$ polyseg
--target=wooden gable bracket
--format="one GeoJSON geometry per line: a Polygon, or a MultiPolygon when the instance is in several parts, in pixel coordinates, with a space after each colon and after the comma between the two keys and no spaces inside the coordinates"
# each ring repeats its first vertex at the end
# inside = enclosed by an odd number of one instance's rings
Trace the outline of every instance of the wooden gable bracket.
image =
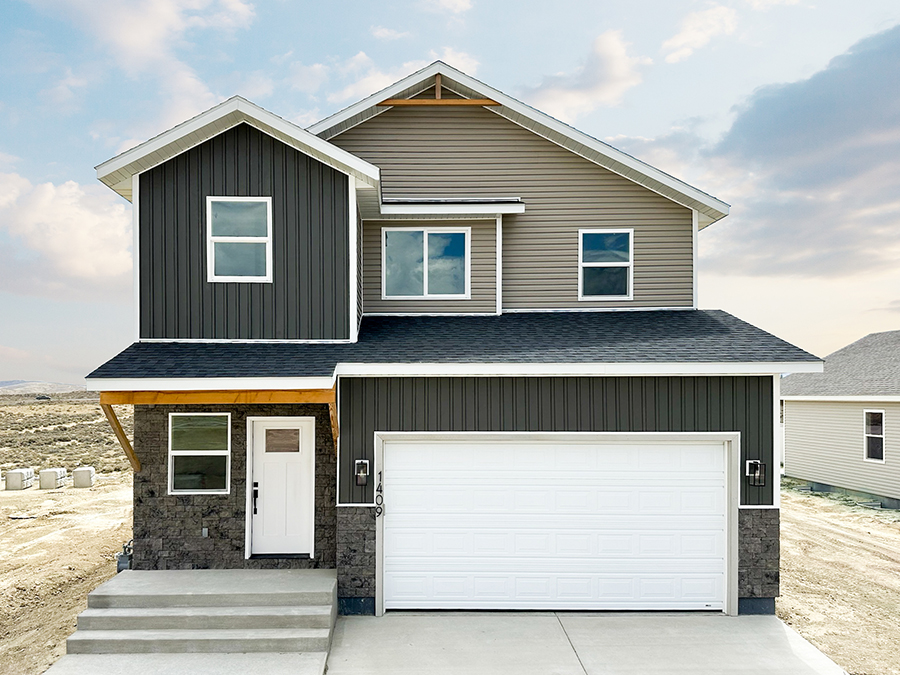
{"type": "Polygon", "coordinates": [[[334,448],[336,454],[339,431],[336,409],[336,389],[281,390],[253,390],[239,391],[221,390],[199,391],[121,391],[100,393],[100,404],[120,444],[128,457],[135,472],[140,472],[141,465],[111,405],[203,405],[256,404],[328,404],[334,448]]]}
{"type": "Polygon", "coordinates": [[[101,398],[100,406],[106,417],[116,437],[128,458],[134,472],[137,473],[141,471],[141,464],[135,453],[131,443],[124,431],[118,418],[111,404],[107,403],[103,403],[101,398]]]}
{"type": "Polygon", "coordinates": [[[442,86],[441,73],[435,75],[435,99],[387,99],[377,104],[379,106],[498,106],[503,105],[498,102],[491,99],[448,99],[442,98],[442,86]]]}

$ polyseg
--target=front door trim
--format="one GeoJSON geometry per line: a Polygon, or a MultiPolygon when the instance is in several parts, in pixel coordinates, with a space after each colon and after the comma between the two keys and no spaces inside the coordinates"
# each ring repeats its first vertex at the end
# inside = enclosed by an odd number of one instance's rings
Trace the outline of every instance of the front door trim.
{"type": "MultiPolygon", "coordinates": [[[[253,505],[252,501],[253,491],[253,466],[254,422],[295,422],[299,424],[313,424],[312,475],[313,486],[312,505],[310,512],[310,530],[309,559],[315,558],[315,488],[316,478],[315,417],[309,416],[248,416],[247,420],[246,433],[246,459],[245,510],[245,559],[253,558],[252,549],[252,529],[253,505]]],[[[265,557],[273,557],[271,554],[265,557]]]]}
{"type": "MultiPolygon", "coordinates": [[[[726,478],[725,482],[726,528],[725,603],[723,614],[735,617],[738,613],[738,518],[740,489],[739,484],[740,432],[447,432],[387,432],[375,431],[375,467],[384,467],[384,443],[392,441],[434,441],[443,439],[483,441],[521,438],[536,441],[556,441],[563,440],[587,442],[595,442],[604,440],[669,442],[718,441],[724,445],[726,478]]],[[[385,611],[384,592],[384,515],[376,518],[376,585],[375,616],[383,616],[385,611]]],[[[385,495],[384,511],[390,508],[390,495],[385,495]]],[[[376,482],[382,478],[377,472],[384,469],[375,469],[376,482]]]]}

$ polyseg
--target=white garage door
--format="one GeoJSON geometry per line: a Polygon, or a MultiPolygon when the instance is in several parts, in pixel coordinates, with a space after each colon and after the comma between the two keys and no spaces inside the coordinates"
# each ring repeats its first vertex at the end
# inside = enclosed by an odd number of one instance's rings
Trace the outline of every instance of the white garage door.
{"type": "Polygon", "coordinates": [[[724,609],[726,596],[726,445],[720,440],[667,441],[604,439],[574,440],[570,434],[550,441],[545,433],[538,442],[524,435],[470,438],[449,435],[440,439],[384,440],[382,461],[385,508],[383,527],[383,596],[385,608],[569,609],[724,609]]]}

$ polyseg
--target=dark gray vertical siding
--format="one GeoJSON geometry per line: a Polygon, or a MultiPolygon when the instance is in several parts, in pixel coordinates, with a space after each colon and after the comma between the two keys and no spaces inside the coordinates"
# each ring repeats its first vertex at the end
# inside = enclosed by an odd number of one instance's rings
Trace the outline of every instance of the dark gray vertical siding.
{"type": "Polygon", "coordinates": [[[372,486],[357,489],[352,476],[354,459],[374,459],[374,432],[379,431],[536,431],[697,432],[740,431],[742,464],[745,459],[763,459],[770,473],[766,488],[749,488],[741,477],[741,504],[768,505],[773,503],[772,477],[778,474],[773,462],[773,432],[772,381],[771,377],[567,377],[445,378],[340,378],[340,503],[370,503],[373,497],[372,486]]]}
{"type": "Polygon", "coordinates": [[[245,124],[233,128],[140,175],[140,310],[141,338],[196,339],[349,339],[349,185],[347,176],[245,124]],[[206,196],[272,196],[273,221],[273,283],[211,283],[207,281],[206,238],[206,196]]]}

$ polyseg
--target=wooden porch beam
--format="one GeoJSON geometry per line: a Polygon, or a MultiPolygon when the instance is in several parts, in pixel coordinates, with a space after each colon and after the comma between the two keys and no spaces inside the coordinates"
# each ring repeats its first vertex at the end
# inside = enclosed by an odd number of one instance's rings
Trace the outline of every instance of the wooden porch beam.
{"type": "Polygon", "coordinates": [[[329,411],[335,454],[337,454],[337,444],[340,433],[336,407],[336,403],[329,403],[329,411]]]}
{"type": "Polygon", "coordinates": [[[221,390],[199,391],[132,391],[100,392],[100,404],[150,405],[165,404],[273,404],[334,403],[336,399],[335,388],[327,389],[283,390],[249,390],[233,391],[221,390]]]}
{"type": "Polygon", "coordinates": [[[129,460],[134,472],[136,473],[141,471],[141,464],[135,453],[133,448],[118,419],[114,410],[110,404],[101,402],[100,406],[104,413],[120,444],[129,460]]]}
{"type": "Polygon", "coordinates": [[[439,99],[387,99],[377,104],[379,106],[499,106],[503,104],[490,99],[452,99],[443,98],[439,99]]]}

